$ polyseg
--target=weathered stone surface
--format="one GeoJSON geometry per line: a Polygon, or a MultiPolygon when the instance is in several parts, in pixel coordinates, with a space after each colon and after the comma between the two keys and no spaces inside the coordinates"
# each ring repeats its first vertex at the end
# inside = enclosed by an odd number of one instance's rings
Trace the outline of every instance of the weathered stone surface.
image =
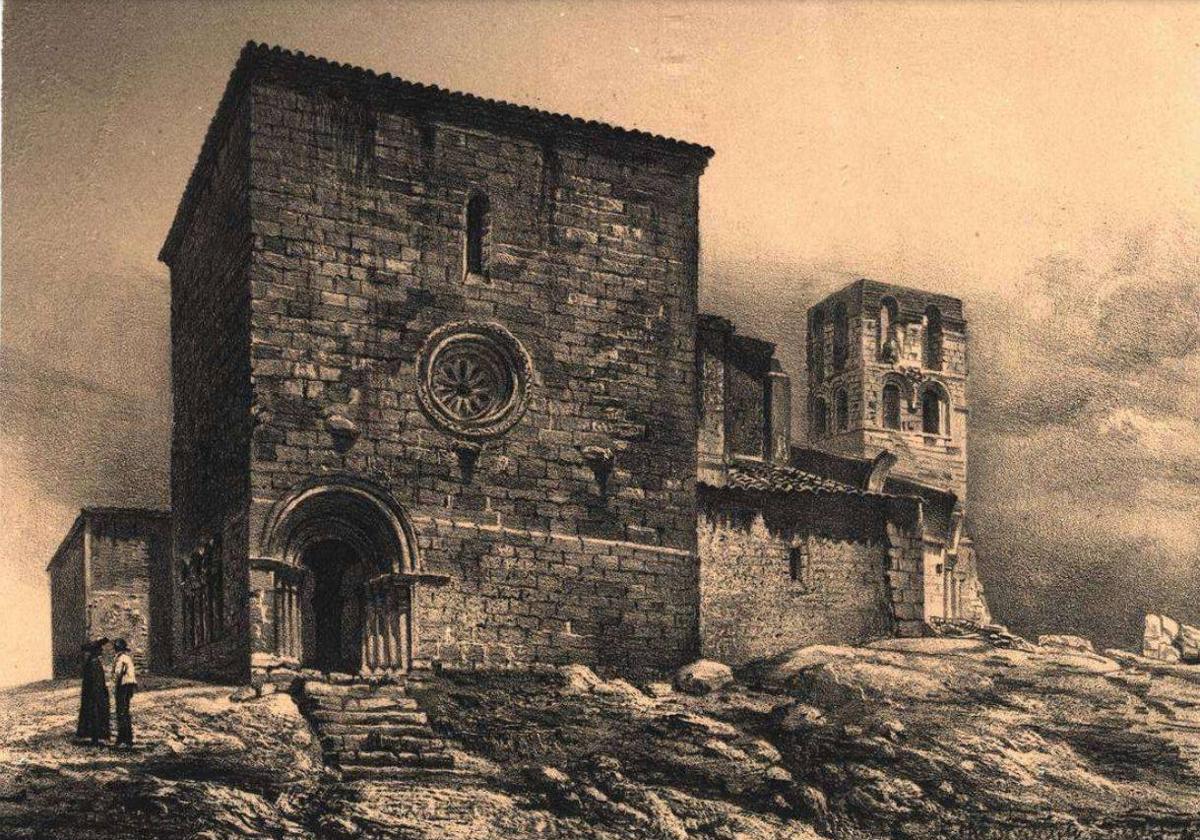
{"type": "Polygon", "coordinates": [[[1094,653],[1094,648],[1091,641],[1080,636],[1061,634],[1049,634],[1038,636],[1038,647],[1052,647],[1094,653]]]}
{"type": "Polygon", "coordinates": [[[50,593],[54,614],[51,630],[53,674],[59,678],[79,675],[80,646],[85,640],[125,638],[138,669],[165,672],[170,667],[170,640],[166,633],[170,612],[170,521],[162,511],[108,508],[84,508],[49,564],[50,593]]]}
{"type": "Polygon", "coordinates": [[[644,692],[649,696],[655,699],[670,696],[674,691],[673,687],[669,683],[663,682],[650,682],[643,685],[644,692]]]}
{"type": "Polygon", "coordinates": [[[702,659],[684,666],[677,671],[674,678],[674,686],[677,690],[690,694],[705,694],[720,689],[733,682],[733,673],[729,666],[715,661],[702,659]]]}
{"type": "Polygon", "coordinates": [[[1168,663],[1177,662],[1200,662],[1200,628],[1184,625],[1165,615],[1147,614],[1144,623],[1143,646],[1142,654],[1146,657],[1168,663]]]}
{"type": "Polygon", "coordinates": [[[811,502],[806,498],[772,500],[777,510],[749,517],[717,490],[705,489],[701,494],[704,509],[698,520],[698,543],[701,560],[701,609],[702,655],[738,665],[808,644],[827,642],[859,642],[893,634],[894,624],[888,573],[889,553],[882,522],[874,510],[863,513],[878,539],[836,538],[811,534],[819,519],[829,518],[831,528],[844,527],[848,507],[859,500],[835,497],[811,502]],[[789,512],[788,502],[798,506],[789,512]]]}

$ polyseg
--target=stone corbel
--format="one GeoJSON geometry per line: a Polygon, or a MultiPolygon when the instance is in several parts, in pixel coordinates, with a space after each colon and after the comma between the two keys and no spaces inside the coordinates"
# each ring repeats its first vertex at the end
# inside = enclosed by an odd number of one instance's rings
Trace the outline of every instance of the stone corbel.
{"type": "Polygon", "coordinates": [[[332,437],[336,448],[340,451],[344,451],[350,448],[358,438],[360,431],[357,425],[350,419],[340,413],[332,412],[325,417],[325,427],[332,437]]]}
{"type": "Polygon", "coordinates": [[[452,442],[451,447],[456,456],[464,483],[468,483],[472,480],[476,464],[483,449],[483,444],[479,442],[461,439],[457,439],[452,442]]]}
{"type": "Polygon", "coordinates": [[[600,488],[601,495],[606,494],[608,481],[614,464],[615,456],[612,448],[590,445],[582,448],[581,453],[585,462],[591,469],[600,488]]]}

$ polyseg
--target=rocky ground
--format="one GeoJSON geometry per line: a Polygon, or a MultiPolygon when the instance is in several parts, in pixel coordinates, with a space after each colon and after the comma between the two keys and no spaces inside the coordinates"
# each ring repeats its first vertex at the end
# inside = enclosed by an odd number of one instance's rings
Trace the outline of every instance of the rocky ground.
{"type": "MultiPolygon", "coordinates": [[[[230,689],[176,681],[157,683],[136,698],[145,747],[132,755],[72,744],[77,688],[49,682],[0,693],[0,838],[296,837],[497,838],[743,838],[1200,837],[1200,667],[1160,663],[1114,652],[1098,656],[1065,640],[1039,647],[1000,633],[961,633],[950,637],[879,642],[865,648],[809,647],[755,666],[702,696],[676,692],[667,684],[604,679],[579,666],[542,674],[501,673],[433,678],[420,693],[439,732],[457,742],[458,770],[383,784],[344,784],[322,766],[304,721],[286,694],[232,703],[230,689]]],[[[699,689],[721,683],[719,668],[699,678],[699,689]]]]}

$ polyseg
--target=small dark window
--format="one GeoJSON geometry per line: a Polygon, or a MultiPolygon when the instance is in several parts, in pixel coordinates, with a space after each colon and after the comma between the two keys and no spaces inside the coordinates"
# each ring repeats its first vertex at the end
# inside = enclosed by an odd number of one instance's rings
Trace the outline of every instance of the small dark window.
{"type": "Polygon", "coordinates": [[[929,369],[938,370],[942,368],[943,345],[943,326],[941,313],[937,306],[930,305],[926,311],[926,316],[923,366],[929,369]]]}
{"type": "Polygon", "coordinates": [[[825,335],[825,320],[824,311],[819,308],[812,311],[809,333],[809,365],[813,378],[818,381],[823,380],[825,374],[824,367],[825,355],[824,351],[825,335]]]}
{"type": "Polygon", "coordinates": [[[844,368],[847,358],[849,346],[849,322],[846,308],[844,303],[839,302],[836,306],[834,313],[833,336],[833,346],[832,350],[833,360],[833,367],[837,372],[844,368]]]}
{"type": "Polygon", "coordinates": [[[808,590],[810,582],[809,558],[807,546],[793,546],[789,552],[789,571],[791,581],[799,584],[804,591],[808,590]]]}
{"type": "Polygon", "coordinates": [[[468,202],[466,212],[467,241],[466,246],[466,272],[481,275],[485,273],[486,265],[485,247],[490,230],[489,203],[485,195],[476,194],[468,202]]]}
{"type": "Polygon", "coordinates": [[[882,402],[883,424],[885,428],[897,430],[901,428],[901,390],[896,384],[886,384],[882,392],[882,402]]]}
{"type": "Polygon", "coordinates": [[[813,403],[813,409],[811,421],[811,430],[813,437],[822,437],[828,433],[828,409],[826,401],[820,398],[816,398],[813,403]]]}
{"type": "Polygon", "coordinates": [[[922,428],[924,433],[934,435],[947,434],[943,420],[945,402],[937,390],[930,388],[922,394],[922,428]]]}
{"type": "Polygon", "coordinates": [[[835,409],[837,430],[840,432],[848,430],[849,426],[848,397],[846,391],[842,389],[837,392],[835,400],[835,409]]]}

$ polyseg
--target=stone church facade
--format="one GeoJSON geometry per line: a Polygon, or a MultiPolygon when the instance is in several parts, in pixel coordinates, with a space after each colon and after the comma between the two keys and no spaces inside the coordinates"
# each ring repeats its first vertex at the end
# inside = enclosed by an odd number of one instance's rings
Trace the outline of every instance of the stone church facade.
{"type": "Polygon", "coordinates": [[[695,350],[698,183],[711,149],[443,91],[284,51],[249,45],[234,70],[161,254],[171,273],[175,419],[171,469],[176,573],[174,656],[181,671],[243,679],[253,664],[283,660],[333,671],[398,671],[429,666],[482,667],[565,662],[656,667],[686,659],[697,647],[695,350]]]}
{"type": "MultiPolygon", "coordinates": [[[[768,343],[740,336],[728,321],[698,313],[698,186],[711,148],[427,87],[291,52],[248,44],[232,74],[159,258],[170,268],[174,418],[171,458],[172,543],[169,620],[161,623],[175,671],[236,682],[275,665],[378,675],[434,668],[498,668],[575,662],[626,669],[662,669],[705,654],[736,663],[799,645],[919,633],[926,619],[930,545],[948,542],[961,477],[950,457],[931,465],[887,453],[886,435],[866,438],[868,364],[839,372],[863,422],[809,448],[791,444],[791,386],[768,343]],[[888,469],[901,463],[911,486],[889,484],[888,469]],[[928,525],[947,504],[945,535],[928,525]]],[[[949,364],[961,312],[946,304],[941,322],[949,364]]],[[[946,374],[952,402],[961,383],[946,374]]]]}

